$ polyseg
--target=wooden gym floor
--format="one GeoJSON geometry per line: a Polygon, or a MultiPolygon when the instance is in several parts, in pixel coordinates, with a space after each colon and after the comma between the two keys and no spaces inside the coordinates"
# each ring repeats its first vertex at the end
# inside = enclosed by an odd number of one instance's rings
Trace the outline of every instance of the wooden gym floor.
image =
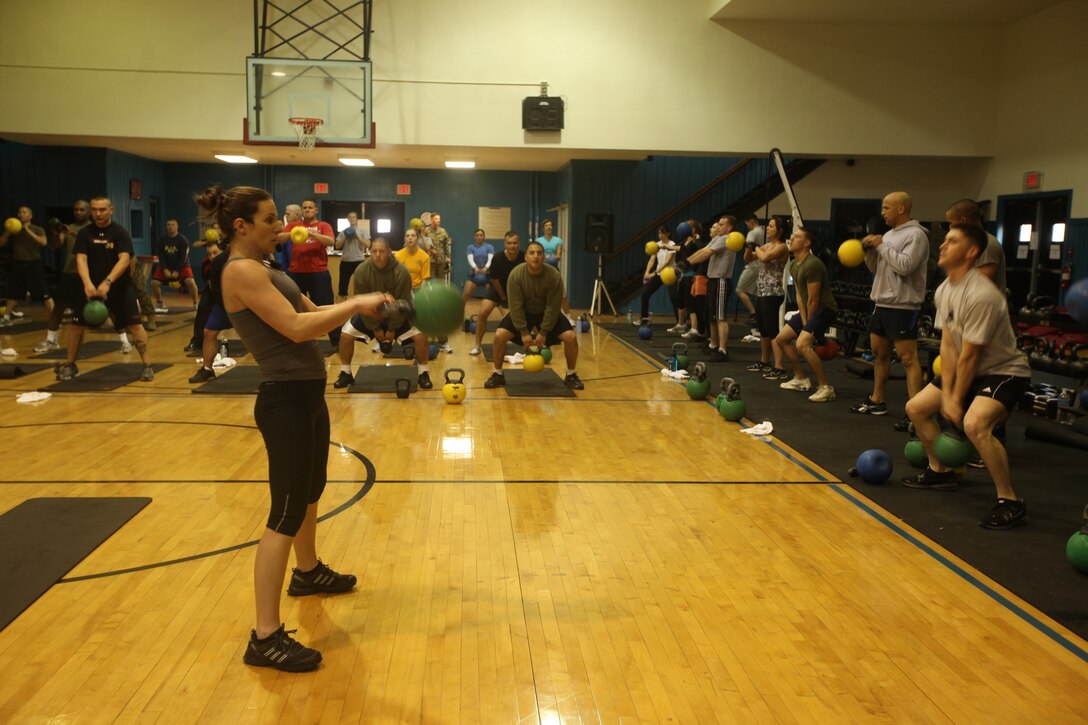
{"type": "MultiPolygon", "coordinates": [[[[324,510],[336,512],[319,526],[319,548],[327,564],[360,576],[357,592],[330,598],[284,599],[283,616],[300,640],[324,651],[318,672],[294,675],[246,667],[240,660],[252,622],[252,547],[266,516],[265,460],[249,396],[194,396],[186,380],[196,365],[181,354],[190,327],[176,320],[150,336],[154,361],[175,363],[153,381],[105,394],[60,394],[35,406],[16,404],[14,394],[51,383],[49,370],[0,383],[0,512],[37,496],[150,496],[153,502],[0,633],[0,722],[381,722],[472,723],[822,721],[1074,722],[1086,718],[1080,694],[1088,690],[1087,643],[883,512],[778,440],[751,439],[660,376],[656,366],[602,329],[583,335],[578,370],[587,387],[576,399],[513,398],[481,387],[491,365],[470,356],[468,335],[453,335],[454,352],[431,365],[437,387],[444,366],[465,367],[470,390],[464,406],[446,406],[437,388],[408,399],[328,391],[333,440],[324,510]]],[[[15,347],[24,362],[44,332],[0,336],[0,347],[15,347]]],[[[83,371],[131,357],[112,353],[79,364],[83,371]]],[[[359,345],[356,364],[377,358],[359,345]]],[[[331,357],[330,385],[339,368],[331,357]]]]}

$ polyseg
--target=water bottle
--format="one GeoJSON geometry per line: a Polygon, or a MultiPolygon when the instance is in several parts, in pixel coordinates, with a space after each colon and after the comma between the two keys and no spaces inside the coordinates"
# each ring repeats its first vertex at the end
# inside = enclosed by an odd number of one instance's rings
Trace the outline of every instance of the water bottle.
{"type": "Polygon", "coordinates": [[[224,359],[229,357],[229,351],[228,342],[225,340],[220,340],[219,355],[224,359]]]}
{"type": "Polygon", "coordinates": [[[626,312],[627,320],[628,324],[635,324],[632,311],[629,308],[626,312]]]}

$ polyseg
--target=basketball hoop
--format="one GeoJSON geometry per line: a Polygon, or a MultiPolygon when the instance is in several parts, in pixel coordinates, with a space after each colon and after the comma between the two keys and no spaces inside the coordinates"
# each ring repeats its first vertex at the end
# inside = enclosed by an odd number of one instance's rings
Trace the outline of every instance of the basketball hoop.
{"type": "Polygon", "coordinates": [[[306,117],[294,117],[287,120],[293,127],[299,140],[299,150],[314,150],[316,142],[316,131],[323,123],[323,119],[306,117]]]}

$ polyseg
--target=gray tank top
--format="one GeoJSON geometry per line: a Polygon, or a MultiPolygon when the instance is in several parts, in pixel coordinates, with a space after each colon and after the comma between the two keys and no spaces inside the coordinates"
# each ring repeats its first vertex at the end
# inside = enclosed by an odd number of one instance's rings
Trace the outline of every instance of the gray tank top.
{"type": "MultiPolygon", "coordinates": [[[[243,309],[236,312],[228,312],[228,317],[244,343],[257,362],[263,378],[277,381],[326,379],[326,366],[316,340],[299,343],[294,342],[274,329],[249,309],[243,309]]],[[[268,268],[271,281],[276,288],[290,303],[296,311],[301,311],[301,293],[294,281],[283,272],[268,268]]],[[[223,269],[236,259],[244,257],[230,257],[223,269]]]]}

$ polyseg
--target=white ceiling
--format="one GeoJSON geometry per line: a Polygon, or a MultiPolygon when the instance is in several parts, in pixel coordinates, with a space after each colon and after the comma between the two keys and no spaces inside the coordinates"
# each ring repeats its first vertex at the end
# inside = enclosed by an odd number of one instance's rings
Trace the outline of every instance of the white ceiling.
{"type": "Polygon", "coordinates": [[[1058,0],[716,0],[722,6],[711,16],[717,21],[758,20],[882,24],[890,23],[923,24],[1003,25],[1016,21],[1064,1],[1058,0]]]}

